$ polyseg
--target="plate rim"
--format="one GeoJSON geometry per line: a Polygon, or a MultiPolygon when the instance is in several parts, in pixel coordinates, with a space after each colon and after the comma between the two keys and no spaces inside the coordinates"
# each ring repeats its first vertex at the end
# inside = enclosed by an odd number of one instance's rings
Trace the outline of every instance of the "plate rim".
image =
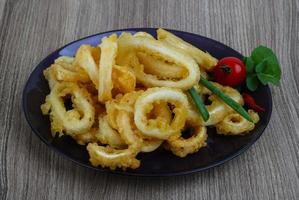
{"type": "MultiPolygon", "coordinates": [[[[265,91],[269,97],[269,110],[266,116],[264,126],[254,140],[247,144],[242,148],[223,159],[207,166],[203,167],[186,170],[185,171],[161,173],[136,173],[132,171],[110,170],[109,168],[95,167],[83,163],[78,160],[67,155],[63,152],[51,145],[45,138],[40,135],[38,130],[32,125],[29,119],[29,112],[27,107],[25,106],[27,102],[25,96],[29,83],[29,81],[33,75],[38,70],[40,65],[50,57],[55,55],[59,53],[64,48],[77,42],[94,36],[123,31],[136,31],[154,30],[159,29],[152,27],[138,27],[134,28],[125,28],[106,31],[97,33],[80,38],[73,41],[57,49],[45,57],[37,64],[28,77],[22,92],[22,108],[25,118],[31,129],[38,138],[44,143],[52,150],[67,159],[82,167],[94,170],[98,172],[118,175],[125,176],[150,177],[169,177],[186,175],[206,171],[221,165],[233,159],[246,152],[249,148],[253,146],[256,142],[263,134],[269,123],[271,119],[273,107],[273,103],[271,91],[269,85],[263,86],[265,87],[265,91]]],[[[180,33],[190,35],[194,37],[200,37],[215,43],[219,44],[224,47],[233,51],[241,56],[243,56],[242,54],[230,47],[225,44],[211,38],[197,34],[179,30],[171,29],[164,29],[174,33],[180,33]]]]}

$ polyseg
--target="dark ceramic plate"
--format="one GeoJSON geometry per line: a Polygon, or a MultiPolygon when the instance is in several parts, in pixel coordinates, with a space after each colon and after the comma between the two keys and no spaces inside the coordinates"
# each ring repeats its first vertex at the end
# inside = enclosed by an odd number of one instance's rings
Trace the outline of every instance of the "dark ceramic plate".
{"type": "MultiPolygon", "coordinates": [[[[103,172],[110,172],[119,174],[141,176],[168,176],[188,174],[205,170],[222,164],[239,155],[246,150],[260,137],[267,125],[270,119],[272,108],[272,102],[270,90],[268,86],[259,87],[258,91],[251,93],[260,105],[266,108],[266,112],[260,115],[261,119],[252,133],[245,136],[241,136],[227,137],[215,134],[215,129],[211,128],[208,131],[208,136],[207,146],[196,153],[183,158],[176,157],[171,153],[161,149],[156,150],[155,152],[137,155],[141,162],[141,166],[135,170],[120,171],[122,170],[111,171],[107,169],[93,167],[88,161],[89,157],[85,147],[79,145],[73,140],[67,136],[53,139],[50,132],[50,127],[49,118],[41,113],[40,107],[49,91],[48,85],[42,73],[44,69],[54,62],[56,58],[63,55],[68,56],[73,56],[80,45],[84,44],[97,45],[102,37],[115,33],[119,34],[123,31],[131,32],[144,31],[156,36],[156,29],[152,28],[133,28],[131,29],[117,30],[101,33],[84,38],[71,43],[59,49],[52,53],[39,63],[30,76],[23,92],[23,107],[26,118],[34,133],[46,144],[52,149],[69,159],[83,166],[103,172]]],[[[210,54],[219,59],[228,56],[233,56],[242,58],[241,54],[227,46],[214,40],[190,33],[180,31],[170,30],[174,34],[203,50],[208,51],[210,54]]]]}

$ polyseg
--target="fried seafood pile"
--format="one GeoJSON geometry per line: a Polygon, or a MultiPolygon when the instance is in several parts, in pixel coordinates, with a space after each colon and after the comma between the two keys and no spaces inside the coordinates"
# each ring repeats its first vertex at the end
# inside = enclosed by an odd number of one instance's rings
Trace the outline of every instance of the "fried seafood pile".
{"type": "MultiPolygon", "coordinates": [[[[104,38],[98,46],[82,45],[77,51],[75,57],[60,57],[48,68],[44,72],[51,91],[41,108],[44,115],[49,115],[51,122],[51,131],[53,135],[69,135],[81,145],[86,145],[90,156],[90,161],[93,166],[109,167],[111,169],[121,168],[123,169],[130,168],[134,169],[140,167],[140,162],[136,157],[139,152],[151,152],[162,146],[181,158],[196,152],[201,148],[205,146],[208,135],[206,126],[215,126],[219,134],[228,135],[235,135],[247,133],[254,128],[254,123],[248,121],[238,114],[207,89],[198,84],[201,74],[206,77],[206,72],[212,69],[217,64],[217,59],[193,46],[174,35],[162,29],[157,29],[157,39],[144,32],[139,32],[133,35],[125,32],[118,36],[114,34],[104,38]],[[186,91],[194,85],[198,94],[211,102],[206,106],[210,116],[209,120],[205,122],[198,112],[192,100],[186,91]],[[188,138],[182,135],[184,130],[189,130],[190,134],[188,138]],[[71,106],[66,106],[67,101],[71,102],[71,106]]],[[[242,105],[244,100],[237,90],[214,83],[216,87],[242,105]]],[[[249,112],[253,120],[258,121],[259,117],[255,112],[250,110],[249,112]]]]}

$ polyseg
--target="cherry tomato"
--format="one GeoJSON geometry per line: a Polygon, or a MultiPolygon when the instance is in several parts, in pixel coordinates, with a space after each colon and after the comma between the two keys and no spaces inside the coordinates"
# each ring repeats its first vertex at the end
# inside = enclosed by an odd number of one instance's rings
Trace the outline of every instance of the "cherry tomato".
{"type": "Polygon", "coordinates": [[[242,61],[239,59],[235,57],[225,57],[218,61],[218,62],[213,71],[215,81],[223,85],[232,86],[232,87],[240,85],[245,79],[246,77],[246,69],[242,61]]]}

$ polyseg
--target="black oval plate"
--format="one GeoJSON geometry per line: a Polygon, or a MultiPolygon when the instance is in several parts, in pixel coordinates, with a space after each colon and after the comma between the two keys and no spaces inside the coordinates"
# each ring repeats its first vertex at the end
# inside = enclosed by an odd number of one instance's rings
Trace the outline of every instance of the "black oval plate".
{"type": "MultiPolygon", "coordinates": [[[[68,158],[76,163],[89,168],[104,172],[110,172],[119,174],[141,176],[168,176],[188,174],[205,170],[219,165],[239,155],[250,147],[261,135],[269,122],[272,110],[272,100],[270,90],[268,86],[262,86],[257,91],[252,94],[258,103],[266,109],[266,112],[260,115],[261,119],[252,133],[245,136],[236,136],[228,137],[215,134],[215,129],[209,127],[207,146],[196,153],[183,158],[176,157],[170,152],[160,149],[150,153],[143,154],[139,154],[138,157],[141,161],[141,165],[138,169],[125,171],[119,170],[112,171],[107,169],[93,167],[89,162],[89,157],[85,146],[80,146],[68,136],[53,139],[50,132],[50,125],[49,118],[41,114],[40,106],[44,101],[46,96],[49,92],[48,84],[43,75],[43,70],[52,64],[56,58],[63,55],[68,56],[73,56],[80,45],[84,44],[97,45],[102,38],[113,33],[119,34],[124,31],[133,33],[139,31],[144,31],[156,36],[156,28],[133,28],[129,29],[115,30],[97,34],[75,41],[55,51],[38,64],[30,76],[25,86],[23,93],[23,107],[26,118],[34,133],[46,144],[52,149],[68,158]]],[[[243,57],[240,53],[221,43],[205,37],[190,33],[173,30],[168,30],[188,42],[201,49],[209,52],[210,54],[219,59],[226,56],[243,57]]]]}

